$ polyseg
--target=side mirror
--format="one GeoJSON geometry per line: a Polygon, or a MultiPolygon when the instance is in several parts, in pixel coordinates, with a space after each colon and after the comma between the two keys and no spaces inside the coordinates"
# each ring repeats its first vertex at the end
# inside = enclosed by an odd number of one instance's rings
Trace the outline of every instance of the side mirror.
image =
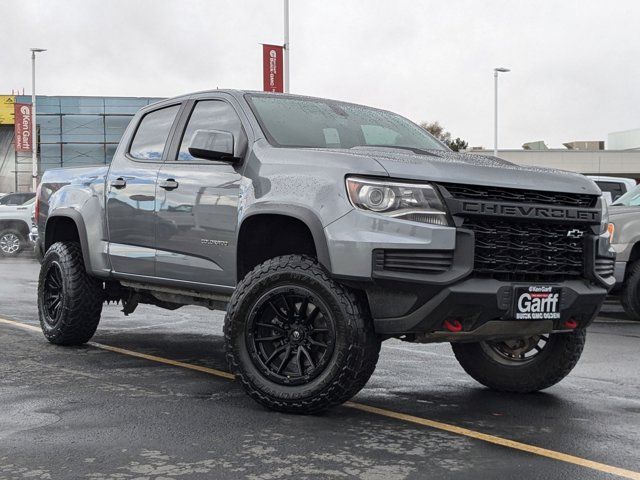
{"type": "Polygon", "coordinates": [[[202,159],[232,161],[236,160],[234,153],[234,137],[232,133],[218,130],[197,130],[192,137],[188,150],[193,157],[202,159]]]}

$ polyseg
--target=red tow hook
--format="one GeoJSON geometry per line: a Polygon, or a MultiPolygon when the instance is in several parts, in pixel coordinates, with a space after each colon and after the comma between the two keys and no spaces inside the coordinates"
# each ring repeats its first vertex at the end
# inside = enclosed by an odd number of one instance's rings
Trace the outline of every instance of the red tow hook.
{"type": "Polygon", "coordinates": [[[455,332],[454,333],[462,331],[463,327],[460,321],[459,321],[455,319],[450,320],[446,319],[443,323],[444,328],[451,332],[455,332]]]}
{"type": "Polygon", "coordinates": [[[577,328],[578,324],[578,322],[574,319],[573,318],[564,322],[563,326],[568,329],[573,329],[577,328]]]}

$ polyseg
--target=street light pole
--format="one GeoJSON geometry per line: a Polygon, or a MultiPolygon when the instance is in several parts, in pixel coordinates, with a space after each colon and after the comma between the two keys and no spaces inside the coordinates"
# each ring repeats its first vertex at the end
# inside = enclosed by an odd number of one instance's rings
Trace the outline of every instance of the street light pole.
{"type": "Polygon", "coordinates": [[[284,92],[289,94],[290,88],[290,65],[289,60],[290,56],[289,27],[289,0],[284,0],[284,74],[285,78],[284,85],[284,92]]]}
{"type": "Polygon", "coordinates": [[[498,68],[494,68],[494,157],[497,157],[498,153],[498,73],[505,73],[510,71],[510,69],[501,67],[496,67],[498,68]]]}
{"type": "Polygon", "coordinates": [[[37,48],[31,48],[32,72],[32,132],[31,140],[32,154],[32,191],[36,191],[38,183],[38,174],[37,151],[38,146],[37,143],[37,134],[36,111],[35,73],[35,69],[36,53],[43,52],[47,49],[37,48]]]}

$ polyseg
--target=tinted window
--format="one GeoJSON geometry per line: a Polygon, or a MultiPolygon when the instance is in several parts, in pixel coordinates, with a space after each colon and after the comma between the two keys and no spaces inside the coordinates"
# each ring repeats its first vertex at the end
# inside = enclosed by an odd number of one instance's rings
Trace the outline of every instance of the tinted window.
{"type": "Polygon", "coordinates": [[[27,202],[35,197],[35,193],[15,193],[13,194],[9,194],[1,198],[0,199],[0,205],[11,205],[15,206],[17,205],[21,205],[27,202]]]}
{"type": "Polygon", "coordinates": [[[219,130],[232,133],[234,137],[235,151],[239,152],[243,151],[243,142],[245,137],[243,131],[241,122],[235,111],[230,105],[223,101],[217,100],[207,100],[196,103],[185,130],[178,155],[178,160],[194,160],[194,157],[190,155],[188,148],[194,135],[197,130],[219,130]]]}
{"type": "Polygon", "coordinates": [[[621,197],[625,192],[623,189],[623,184],[616,182],[600,181],[595,182],[603,192],[609,192],[611,195],[613,201],[614,201],[621,197]]]}
{"type": "Polygon", "coordinates": [[[142,119],[135,134],[129,153],[133,158],[144,159],[160,160],[168,138],[171,127],[179,109],[179,105],[175,105],[148,113],[142,119]]]}
{"type": "Polygon", "coordinates": [[[423,129],[406,119],[394,113],[358,105],[322,99],[253,94],[247,97],[257,118],[269,141],[273,145],[282,147],[333,148],[351,148],[361,146],[377,146],[419,150],[442,150],[447,149],[423,129]]]}

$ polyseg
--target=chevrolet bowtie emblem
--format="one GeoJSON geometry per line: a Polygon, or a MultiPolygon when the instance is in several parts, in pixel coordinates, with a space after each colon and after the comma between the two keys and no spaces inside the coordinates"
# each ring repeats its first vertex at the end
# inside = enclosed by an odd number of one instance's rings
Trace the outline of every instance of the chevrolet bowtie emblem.
{"type": "Polygon", "coordinates": [[[567,233],[567,237],[575,238],[579,238],[583,237],[584,233],[584,232],[578,229],[572,229],[574,230],[569,230],[567,233]]]}

